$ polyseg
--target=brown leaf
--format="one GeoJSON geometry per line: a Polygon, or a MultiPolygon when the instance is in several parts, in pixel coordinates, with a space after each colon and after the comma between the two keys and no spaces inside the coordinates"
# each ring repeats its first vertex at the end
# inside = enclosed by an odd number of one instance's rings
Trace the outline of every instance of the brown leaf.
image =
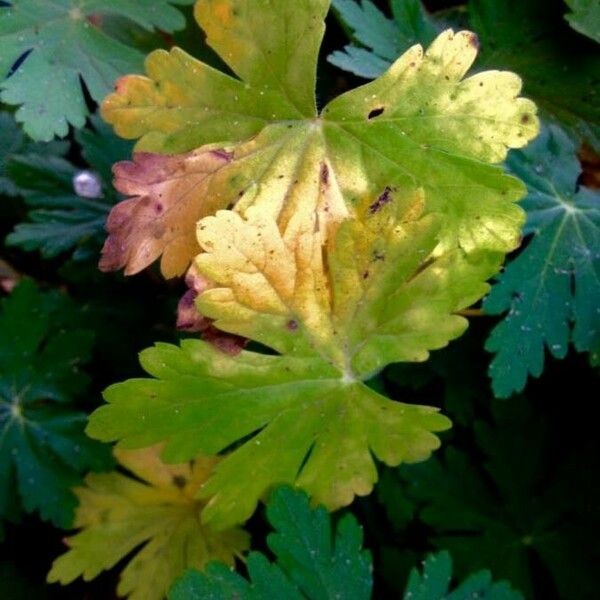
{"type": "Polygon", "coordinates": [[[117,270],[124,267],[126,275],[134,274],[144,269],[162,254],[161,269],[166,278],[183,274],[199,250],[195,234],[195,226],[198,220],[220,208],[221,195],[212,193],[211,183],[215,174],[232,160],[232,154],[221,150],[196,150],[185,154],[171,156],[149,153],[135,153],[133,162],[125,161],[117,163],[113,168],[115,189],[131,197],[113,207],[106,224],[109,235],[103,248],[99,268],[103,271],[117,270]]]}

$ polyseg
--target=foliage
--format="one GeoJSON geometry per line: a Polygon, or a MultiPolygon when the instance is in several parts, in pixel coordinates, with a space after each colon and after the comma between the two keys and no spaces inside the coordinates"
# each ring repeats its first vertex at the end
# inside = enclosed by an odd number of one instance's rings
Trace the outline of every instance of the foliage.
{"type": "Polygon", "coordinates": [[[110,37],[103,29],[104,15],[123,17],[149,30],[159,26],[167,32],[183,27],[184,21],[181,15],[171,4],[189,4],[193,0],[155,0],[150,8],[142,1],[114,0],[107,4],[98,0],[57,0],[49,3],[44,0],[14,0],[0,8],[0,39],[3,51],[0,57],[0,74],[6,78],[0,85],[0,99],[7,104],[20,105],[15,117],[22,123],[26,133],[35,140],[48,141],[55,136],[64,137],[68,132],[68,126],[83,127],[87,114],[86,101],[80,79],[85,83],[85,89],[95,101],[100,102],[111,89],[114,82],[123,73],[141,70],[143,56],[140,52],[110,37]]]}
{"type": "MultiPolygon", "coordinates": [[[[276,531],[267,536],[267,545],[276,557],[276,562],[272,562],[261,552],[252,552],[247,559],[249,581],[219,563],[210,564],[204,573],[190,571],[175,583],[169,595],[169,600],[195,600],[206,599],[223,600],[234,597],[244,600],[264,600],[275,597],[293,600],[305,598],[312,600],[339,598],[358,600],[370,598],[372,583],[370,554],[362,549],[362,529],[351,514],[345,514],[333,527],[330,517],[322,507],[311,509],[305,495],[284,487],[273,492],[267,508],[267,518],[276,531]]],[[[422,576],[416,568],[411,573],[404,596],[405,600],[465,600],[479,594],[492,600],[521,600],[522,596],[517,592],[512,591],[506,582],[492,583],[489,572],[483,571],[471,576],[453,591],[448,593],[452,572],[452,563],[448,553],[442,552],[436,555],[429,555],[425,561],[422,576]]]]}
{"type": "Polygon", "coordinates": [[[98,173],[81,169],[62,158],[34,152],[24,153],[8,158],[6,171],[14,192],[23,196],[29,206],[33,207],[28,216],[29,222],[19,223],[6,239],[7,246],[14,245],[29,251],[39,249],[44,258],[53,258],[66,251],[74,250],[73,257],[80,260],[91,256],[95,257],[104,237],[104,226],[109,210],[118,198],[111,185],[111,165],[129,153],[130,145],[116,137],[98,117],[91,119],[95,130],[82,130],[75,135],[81,147],[82,154],[88,163],[96,166],[98,173]]]}
{"type": "Polygon", "coordinates": [[[231,565],[235,556],[247,549],[248,537],[241,529],[216,534],[200,524],[199,515],[200,504],[194,497],[215,464],[215,459],[200,457],[188,464],[166,465],[159,460],[157,447],[133,451],[116,451],[116,459],[138,479],[134,479],[119,473],[91,474],[86,477],[86,485],[75,490],[80,502],[76,515],[74,526],[82,531],[66,540],[70,550],[55,561],[48,577],[49,582],[69,583],[81,575],[87,580],[93,579],[103,570],[111,568],[137,548],[144,544],[123,570],[117,592],[134,600],[162,600],[172,581],[190,567],[202,568],[209,560],[222,560],[231,565]]]}
{"type": "Polygon", "coordinates": [[[599,51],[594,3],[576,0],[440,0],[332,0],[248,0],[110,0],[0,1],[0,98],[12,106],[0,105],[0,371],[0,596],[18,600],[106,600],[117,595],[160,600],[171,587],[171,598],[403,598],[410,600],[522,599],[541,600],[590,600],[597,596],[598,438],[591,412],[598,384],[598,327],[599,51]],[[101,390],[116,381],[88,428],[100,438],[118,441],[116,470],[107,449],[84,436],[84,421],[101,401],[101,390]],[[493,392],[507,396],[527,386],[522,394],[504,401],[492,398],[485,347],[493,350],[493,392]],[[358,75],[376,80],[353,90],[358,75]],[[244,530],[228,526],[248,519],[244,530]]]}
{"type": "Polygon", "coordinates": [[[74,409],[71,402],[87,387],[88,377],[79,369],[89,358],[93,337],[91,332],[71,326],[73,305],[62,295],[51,292],[41,293],[32,282],[25,281],[16,288],[10,297],[2,302],[0,316],[0,519],[15,520],[21,511],[39,511],[41,517],[65,528],[70,524],[77,501],[69,488],[79,482],[82,471],[107,468],[110,462],[104,448],[84,435],[85,414],[74,409]]]}
{"type": "Polygon", "coordinates": [[[522,203],[528,214],[528,220],[523,233],[532,236],[524,250],[505,269],[484,304],[485,310],[494,315],[510,309],[507,317],[493,330],[486,347],[497,354],[490,368],[495,395],[504,397],[524,388],[528,373],[538,377],[543,369],[545,346],[554,357],[564,358],[571,340],[578,351],[592,351],[596,356],[600,350],[600,310],[596,302],[600,295],[600,192],[577,185],[581,169],[573,144],[561,130],[551,126],[525,150],[513,153],[508,162],[508,168],[528,185],[529,194],[522,203]]]}

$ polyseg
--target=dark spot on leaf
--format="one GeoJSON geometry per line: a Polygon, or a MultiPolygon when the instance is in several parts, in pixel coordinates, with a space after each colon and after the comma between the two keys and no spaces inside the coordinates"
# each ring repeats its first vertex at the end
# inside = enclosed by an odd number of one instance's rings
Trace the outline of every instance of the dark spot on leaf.
{"type": "Polygon", "coordinates": [[[530,122],[531,118],[529,114],[523,114],[521,117],[520,121],[522,124],[526,124],[530,122]]]}
{"type": "Polygon", "coordinates": [[[391,195],[392,189],[387,185],[382,194],[378,197],[376,201],[369,206],[369,213],[374,214],[378,212],[381,208],[387,204],[392,200],[391,195]]]}
{"type": "Polygon", "coordinates": [[[328,166],[324,161],[321,166],[320,175],[320,180],[323,185],[328,185],[329,181],[329,168],[328,166]]]}
{"type": "Polygon", "coordinates": [[[288,330],[293,331],[297,330],[298,328],[298,323],[297,321],[292,319],[288,321],[287,326],[288,330]]]}
{"type": "Polygon", "coordinates": [[[368,115],[368,120],[371,120],[383,114],[385,110],[385,108],[384,107],[380,107],[370,111],[368,115]]]}
{"type": "Polygon", "coordinates": [[[174,484],[177,488],[182,489],[184,488],[187,482],[186,478],[180,475],[176,475],[172,477],[173,486],[174,484]]]}
{"type": "Polygon", "coordinates": [[[364,271],[362,275],[362,279],[365,280],[369,277],[369,271],[367,270],[365,271],[364,271]]]}

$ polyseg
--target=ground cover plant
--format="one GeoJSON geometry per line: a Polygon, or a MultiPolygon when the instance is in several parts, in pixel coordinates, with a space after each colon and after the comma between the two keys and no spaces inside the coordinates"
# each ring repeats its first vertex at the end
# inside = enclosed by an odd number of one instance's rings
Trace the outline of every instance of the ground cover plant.
{"type": "Polygon", "coordinates": [[[0,591],[2,598],[261,599],[591,599],[597,597],[598,443],[591,414],[598,391],[600,320],[600,15],[595,2],[362,0],[174,0],[122,2],[12,0],[0,3],[0,229],[0,591]]]}

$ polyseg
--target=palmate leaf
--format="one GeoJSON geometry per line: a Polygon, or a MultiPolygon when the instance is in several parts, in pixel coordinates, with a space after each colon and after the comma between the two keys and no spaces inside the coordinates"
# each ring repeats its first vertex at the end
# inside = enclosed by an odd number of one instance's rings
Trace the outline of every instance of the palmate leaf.
{"type": "Polygon", "coordinates": [[[199,271],[214,284],[198,298],[198,307],[219,329],[256,340],[278,352],[276,356],[247,351],[231,357],[203,341],[186,340],[180,348],[163,344],[142,353],[142,365],[155,379],[132,380],[110,387],[104,395],[110,404],[97,410],[91,417],[88,433],[103,440],[120,440],[130,448],[167,440],[164,456],[169,461],[183,461],[199,453],[215,454],[240,441],[237,448],[222,461],[200,493],[210,499],[202,517],[220,528],[250,517],[260,496],[277,483],[291,483],[308,491],[314,499],[331,509],[350,503],[355,495],[369,494],[377,475],[372,455],[391,465],[425,459],[440,443],[432,433],[447,428],[450,423],[433,408],[392,402],[363,383],[391,361],[425,361],[429,349],[441,347],[464,331],[467,321],[454,313],[480,298],[488,287],[485,280],[498,269],[502,254],[485,252],[468,255],[458,248],[436,256],[440,226],[436,215],[421,216],[423,196],[387,191],[383,197],[357,210],[359,219],[342,222],[335,236],[325,243],[316,213],[298,234],[294,245],[285,242],[274,221],[263,217],[259,209],[249,209],[245,220],[233,211],[223,211],[198,223],[198,239],[205,252],[196,259],[199,271]]]}
{"type": "Polygon", "coordinates": [[[360,202],[377,197],[387,188],[425,189],[428,209],[447,215],[440,246],[460,246],[468,252],[483,249],[506,251],[516,246],[522,213],[514,203],[524,192],[521,183],[489,164],[503,161],[508,147],[521,147],[538,132],[534,104],[519,97],[520,79],[512,73],[493,71],[463,79],[477,53],[476,38],[468,32],[444,31],[424,54],[419,46],[412,47],[378,80],[334,99],[319,113],[315,105],[315,70],[329,0],[303,0],[299,3],[259,2],[255,0],[212,0],[196,3],[196,16],[211,45],[240,79],[218,72],[178,49],[151,53],[146,62],[147,77],[131,76],[120,79],[116,92],[103,103],[102,114],[121,137],[139,138],[135,160],[116,167],[116,187],[133,197],[115,208],[108,222],[109,235],[100,267],[106,270],[125,267],[126,274],[140,271],[162,254],[162,272],[168,277],[183,273],[199,249],[193,232],[198,219],[230,206],[242,214],[252,205],[276,220],[287,241],[317,209],[323,224],[333,228],[342,220],[352,216],[360,202]],[[323,184],[327,192],[321,205],[316,204],[323,184]]]}
{"type": "Polygon", "coordinates": [[[141,70],[143,57],[140,52],[112,38],[94,23],[94,18],[107,14],[122,16],[149,30],[156,28],[168,31],[184,28],[185,19],[173,5],[191,4],[192,0],[154,0],[150,6],[141,0],[114,0],[109,3],[99,0],[13,0],[6,6],[0,7],[0,41],[2,48],[0,59],[0,77],[5,78],[0,84],[0,98],[4,103],[20,105],[16,113],[17,120],[23,124],[25,132],[36,140],[47,141],[56,136],[64,137],[68,132],[68,126],[83,127],[88,112],[80,78],[93,99],[99,102],[110,91],[115,80],[124,73],[141,70]],[[18,64],[16,70],[11,74],[11,69],[18,64]]]}
{"type": "Polygon", "coordinates": [[[513,153],[508,160],[509,169],[528,184],[529,194],[522,203],[529,217],[523,233],[532,235],[526,248],[506,268],[483,305],[487,313],[501,314],[508,310],[508,314],[492,333],[485,347],[497,354],[489,368],[496,396],[505,397],[524,388],[528,375],[539,376],[543,370],[545,349],[556,358],[564,358],[572,341],[577,351],[590,351],[596,354],[600,351],[600,192],[577,185],[581,169],[573,143],[560,129],[551,126],[526,150],[513,153]]]}
{"type": "Polygon", "coordinates": [[[166,465],[159,458],[160,448],[154,447],[142,450],[128,451],[116,451],[116,457],[120,464],[131,472],[137,479],[119,473],[91,474],[86,477],[85,486],[75,490],[79,500],[74,526],[82,531],[65,540],[71,549],[55,560],[47,581],[68,584],[81,575],[88,582],[102,571],[111,568],[143,544],[122,571],[117,591],[120,596],[126,596],[132,600],[163,600],[172,582],[188,568],[203,568],[208,561],[219,560],[231,565],[236,557],[248,548],[249,536],[239,529],[216,533],[200,524],[199,514],[201,503],[195,499],[195,495],[216,463],[216,458],[198,458],[188,464],[166,465]]]}
{"type": "Polygon", "coordinates": [[[582,600],[594,597],[597,587],[596,567],[598,559],[597,545],[589,533],[598,523],[598,488],[592,481],[598,465],[596,448],[581,431],[580,417],[565,419],[563,410],[558,402],[554,423],[537,411],[522,397],[492,403],[493,422],[478,420],[474,423],[477,445],[483,458],[482,462],[472,460],[474,456],[449,445],[444,453],[418,465],[404,466],[394,472],[403,483],[397,493],[416,504],[417,513],[429,530],[428,543],[451,552],[459,577],[482,568],[489,568],[495,576],[508,579],[529,597],[554,595],[552,588],[556,586],[556,597],[582,600]],[[548,574],[539,590],[534,587],[540,567],[548,574]],[[574,495],[576,489],[586,489],[586,493],[574,495]]]}
{"type": "MultiPolygon", "coordinates": [[[[261,553],[253,552],[247,558],[249,581],[220,564],[210,564],[204,573],[189,571],[171,589],[168,600],[228,600],[232,598],[243,600],[269,600],[274,597],[289,600],[324,600],[340,598],[347,600],[366,600],[371,597],[372,578],[370,555],[362,549],[362,529],[351,514],[344,515],[334,527],[329,516],[322,507],[311,509],[306,496],[287,488],[280,488],[273,493],[268,505],[267,516],[276,531],[267,537],[267,544],[276,557],[276,562],[272,563],[261,553]]],[[[407,600],[469,600],[478,597],[494,600],[522,600],[522,595],[512,590],[506,582],[492,583],[490,573],[485,570],[472,575],[451,592],[449,590],[452,573],[452,562],[447,551],[428,556],[424,562],[422,575],[415,568],[411,574],[403,598],[407,600]]]]}
{"type": "Polygon", "coordinates": [[[86,470],[107,468],[111,463],[105,448],[84,435],[85,414],[74,411],[69,402],[87,386],[87,376],[79,371],[79,366],[88,359],[92,340],[90,332],[72,327],[73,306],[57,293],[40,293],[31,282],[23,281],[2,304],[0,315],[0,518],[17,518],[21,505],[27,512],[38,511],[42,517],[63,528],[70,525],[76,500],[70,489],[80,481],[80,474],[86,470]]]}
{"type": "Polygon", "coordinates": [[[595,0],[565,0],[571,11],[564,16],[573,28],[577,31],[600,43],[600,4],[595,0]]]}
{"type": "Polygon", "coordinates": [[[107,125],[94,115],[90,121],[94,129],[89,128],[77,131],[76,137],[84,157],[94,170],[84,170],[57,156],[47,156],[37,151],[44,144],[36,144],[32,151],[12,156],[7,162],[6,171],[14,192],[23,196],[28,206],[34,208],[28,214],[29,221],[17,224],[13,232],[6,237],[6,245],[19,247],[29,251],[39,250],[44,258],[52,258],[73,249],[73,257],[79,259],[96,256],[104,235],[104,227],[108,214],[118,197],[111,184],[111,167],[113,163],[127,156],[130,151],[130,144],[116,137],[107,125]]]}
{"type": "Polygon", "coordinates": [[[217,600],[235,598],[242,600],[265,600],[269,598],[284,598],[288,600],[342,598],[349,600],[364,600],[369,599],[372,583],[370,554],[361,548],[363,539],[362,529],[351,514],[344,515],[334,528],[329,515],[323,507],[311,508],[305,494],[283,487],[273,492],[267,508],[267,518],[276,531],[267,536],[267,544],[276,557],[276,562],[272,563],[260,552],[251,552],[247,559],[250,582],[223,565],[215,563],[208,566],[205,574],[191,570],[175,584],[169,594],[169,600],[197,600],[211,598],[217,600]]]}
{"type": "MultiPolygon", "coordinates": [[[[481,69],[490,68],[505,68],[513,70],[523,76],[525,93],[536,101],[546,118],[566,128],[573,137],[586,140],[598,150],[600,146],[600,83],[596,75],[600,69],[600,51],[569,31],[564,22],[565,5],[562,0],[502,0],[469,0],[466,13],[461,20],[466,21],[479,37],[482,51],[476,66],[481,69]]],[[[346,47],[346,56],[340,50],[330,55],[330,61],[343,69],[367,78],[373,78],[384,72],[393,60],[386,50],[401,39],[388,20],[378,26],[379,36],[374,38],[368,25],[377,13],[369,9],[361,10],[357,0],[338,0],[339,5],[345,7],[339,13],[344,22],[354,31],[357,39],[366,48],[346,47]]],[[[391,7],[400,6],[405,13],[404,22],[409,24],[409,30],[421,44],[428,41],[429,31],[423,24],[424,14],[421,1],[411,0],[394,0],[391,7]]],[[[585,18],[585,25],[588,30],[598,23],[597,19],[585,18]]],[[[593,0],[589,3],[595,7],[599,4],[593,0]]],[[[435,15],[433,21],[443,21],[435,15]]]]}
{"type": "Polygon", "coordinates": [[[333,65],[362,77],[372,79],[382,74],[399,55],[413,45],[419,43],[427,45],[433,41],[438,30],[426,12],[420,0],[392,0],[390,4],[393,15],[392,21],[369,0],[363,0],[359,3],[354,0],[333,0],[332,5],[343,23],[351,29],[353,38],[359,45],[348,45],[341,51],[334,51],[327,59],[333,65]]]}

